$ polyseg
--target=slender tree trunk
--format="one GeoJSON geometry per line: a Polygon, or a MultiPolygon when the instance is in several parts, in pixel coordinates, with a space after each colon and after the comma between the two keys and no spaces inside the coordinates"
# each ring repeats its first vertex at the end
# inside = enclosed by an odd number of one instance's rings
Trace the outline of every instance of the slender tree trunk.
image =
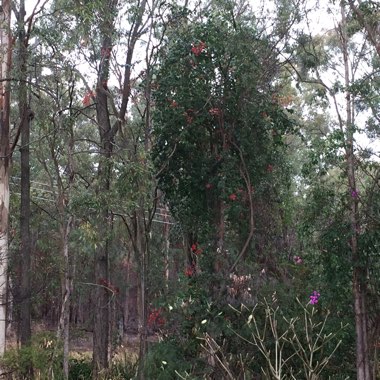
{"type": "MultiPolygon", "coordinates": [[[[366,282],[366,268],[360,251],[358,245],[358,234],[360,226],[359,212],[358,191],[356,185],[356,177],[354,147],[354,128],[353,105],[353,100],[349,91],[346,91],[346,166],[349,191],[350,216],[351,230],[351,251],[353,267],[353,288],[356,336],[356,358],[357,380],[372,380],[368,339],[368,330],[366,302],[367,285],[366,282]]],[[[341,28],[341,37],[343,56],[345,71],[345,83],[347,90],[351,83],[348,49],[348,42],[346,16],[343,2],[341,6],[342,21],[341,28]]]]}
{"type": "Polygon", "coordinates": [[[2,10],[3,14],[0,14],[0,71],[0,147],[0,356],[4,355],[6,342],[6,310],[7,288],[8,245],[9,198],[10,194],[9,189],[10,152],[9,117],[10,105],[9,83],[3,80],[7,78],[9,73],[11,60],[10,37],[10,4],[9,0],[2,0],[2,10]]]}
{"type": "Polygon", "coordinates": [[[104,240],[98,244],[95,255],[95,280],[98,285],[95,289],[94,300],[95,307],[94,314],[93,360],[94,370],[94,379],[98,378],[99,372],[108,367],[109,332],[110,302],[110,293],[107,287],[109,280],[109,250],[111,235],[111,218],[105,198],[110,189],[110,178],[111,172],[110,168],[111,164],[110,161],[111,147],[108,147],[108,152],[103,156],[99,166],[100,189],[104,203],[100,212],[100,217],[98,223],[98,235],[104,240]]]}
{"type": "Polygon", "coordinates": [[[70,336],[69,332],[70,322],[70,305],[72,290],[72,279],[70,267],[69,252],[69,237],[71,230],[74,217],[70,216],[66,224],[61,229],[62,251],[64,263],[64,285],[61,309],[60,317],[57,335],[59,339],[63,339],[63,371],[65,380],[69,379],[69,342],[70,336]]]}
{"type": "Polygon", "coordinates": [[[169,256],[170,250],[170,226],[169,211],[167,206],[165,205],[163,209],[164,216],[163,220],[164,224],[163,226],[164,248],[164,266],[165,274],[164,272],[165,280],[165,290],[167,291],[169,290],[170,268],[170,254],[169,256]]]}
{"type": "Polygon", "coordinates": [[[31,337],[31,295],[30,290],[31,278],[31,250],[30,227],[30,151],[29,147],[31,118],[31,113],[27,103],[27,60],[28,56],[26,43],[27,43],[25,31],[25,1],[21,0],[20,5],[17,23],[18,29],[18,43],[17,68],[19,79],[19,89],[18,94],[21,140],[21,193],[20,216],[20,246],[21,250],[20,254],[21,258],[19,271],[20,275],[19,294],[19,298],[20,336],[21,345],[29,345],[31,337]]]}
{"type": "MultiPolygon", "coordinates": [[[[99,181],[98,190],[98,195],[101,199],[102,203],[101,210],[99,210],[98,227],[98,236],[104,240],[98,244],[95,255],[95,281],[100,285],[95,288],[94,301],[95,305],[94,322],[93,357],[94,377],[96,380],[100,371],[109,367],[108,366],[109,332],[109,315],[110,293],[107,287],[109,280],[109,251],[111,235],[111,216],[107,198],[110,190],[110,186],[112,166],[111,159],[113,146],[110,121],[107,98],[107,85],[109,65],[109,56],[104,58],[105,63],[100,74],[98,82],[97,101],[97,119],[102,148],[100,154],[100,160],[98,168],[98,177],[99,181]]],[[[111,37],[105,36],[103,43],[102,51],[108,51],[111,47],[111,37]]]]}
{"type": "MultiPolygon", "coordinates": [[[[109,95],[107,83],[109,78],[110,62],[112,51],[113,36],[115,28],[114,24],[117,11],[118,0],[103,0],[100,4],[101,21],[99,27],[102,43],[97,82],[96,101],[96,110],[100,141],[100,159],[98,169],[98,194],[101,198],[102,205],[99,211],[98,226],[98,234],[104,241],[98,245],[95,255],[95,266],[94,273],[96,282],[109,284],[109,249],[111,241],[112,218],[108,202],[112,170],[112,159],[114,138],[117,132],[125,121],[125,115],[127,111],[131,88],[130,81],[133,54],[135,45],[141,33],[142,20],[147,0],[142,0],[135,12],[133,25],[128,40],[128,48],[126,56],[122,96],[119,114],[115,123],[111,126],[110,116],[108,108],[108,99],[109,95]]],[[[93,377],[97,380],[99,372],[108,367],[109,327],[110,317],[109,310],[110,292],[106,286],[97,286],[94,293],[95,299],[93,354],[93,377]]]]}
{"type": "Polygon", "coordinates": [[[147,342],[146,309],[146,275],[147,269],[146,244],[143,223],[144,213],[140,209],[136,214],[136,245],[138,253],[140,260],[140,269],[139,294],[139,337],[140,341],[139,352],[139,379],[142,380],[144,379],[144,370],[143,366],[147,350],[147,342]]]}

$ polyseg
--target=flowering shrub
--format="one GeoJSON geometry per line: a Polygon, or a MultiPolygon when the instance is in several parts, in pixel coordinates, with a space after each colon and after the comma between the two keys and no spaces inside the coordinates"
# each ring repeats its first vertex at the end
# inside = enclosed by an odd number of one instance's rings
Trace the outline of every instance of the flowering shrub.
{"type": "Polygon", "coordinates": [[[222,114],[222,110],[220,108],[216,107],[213,108],[212,107],[209,111],[209,114],[213,116],[220,116],[222,114]]]}
{"type": "Polygon", "coordinates": [[[201,254],[204,251],[200,248],[199,248],[197,243],[193,243],[195,244],[192,244],[191,249],[192,252],[197,255],[201,254]]]}
{"type": "Polygon", "coordinates": [[[164,325],[165,324],[165,320],[162,316],[162,309],[158,308],[158,309],[153,308],[148,317],[147,323],[148,327],[152,327],[151,328],[155,327],[159,327],[164,325]]]}
{"type": "Polygon", "coordinates": [[[194,275],[195,271],[195,270],[194,266],[188,266],[185,270],[185,272],[184,272],[187,277],[192,277],[194,275]]]}
{"type": "Polygon", "coordinates": [[[229,200],[234,201],[237,199],[237,195],[234,193],[229,195],[229,200]]]}
{"type": "Polygon", "coordinates": [[[312,291],[314,292],[310,295],[309,299],[310,297],[310,304],[314,305],[318,303],[320,295],[320,293],[316,291],[312,291]]]}
{"type": "Polygon", "coordinates": [[[195,56],[199,56],[203,51],[205,49],[206,45],[205,43],[201,41],[199,44],[195,45],[192,46],[191,51],[195,56]]]}

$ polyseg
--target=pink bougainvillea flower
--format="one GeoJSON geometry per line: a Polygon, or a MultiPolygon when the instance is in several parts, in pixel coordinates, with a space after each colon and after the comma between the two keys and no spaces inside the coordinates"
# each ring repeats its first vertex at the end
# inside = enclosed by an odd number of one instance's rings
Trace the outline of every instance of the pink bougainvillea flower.
{"type": "Polygon", "coordinates": [[[195,242],[193,245],[192,243],[191,249],[194,253],[197,249],[197,245],[195,242]]]}
{"type": "Polygon", "coordinates": [[[299,265],[303,263],[303,261],[301,257],[299,256],[293,256],[293,260],[295,264],[299,265]]]}
{"type": "Polygon", "coordinates": [[[267,172],[270,173],[273,171],[273,165],[272,164],[268,164],[267,167],[267,172]]]}
{"type": "Polygon", "coordinates": [[[207,188],[205,189],[209,189],[207,190],[212,189],[213,185],[210,183],[206,183],[205,187],[207,188]]]}
{"type": "Polygon", "coordinates": [[[310,300],[310,304],[314,305],[318,303],[320,297],[320,293],[316,291],[313,291],[311,295],[309,296],[310,300]]]}

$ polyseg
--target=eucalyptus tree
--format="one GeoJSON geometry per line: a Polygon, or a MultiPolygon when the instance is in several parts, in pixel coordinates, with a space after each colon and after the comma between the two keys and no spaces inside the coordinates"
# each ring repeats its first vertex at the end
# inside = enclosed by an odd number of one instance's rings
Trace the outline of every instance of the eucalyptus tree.
{"type": "Polygon", "coordinates": [[[369,0],[370,1],[360,1],[348,0],[349,6],[353,14],[353,18],[357,20],[361,27],[364,28],[366,36],[375,49],[380,58],[380,51],[379,28],[380,23],[379,16],[379,5],[377,2],[369,0]]]}
{"type": "MultiPolygon", "coordinates": [[[[346,263],[344,267],[347,273],[343,274],[347,286],[352,286],[352,308],[354,313],[356,336],[356,370],[358,379],[370,379],[374,376],[371,369],[372,341],[370,337],[374,327],[369,325],[369,319],[373,320],[377,312],[373,315],[367,298],[377,297],[371,289],[376,279],[369,271],[373,257],[371,245],[365,236],[370,235],[378,241],[364,221],[368,219],[365,195],[373,186],[377,186],[377,170],[372,158],[378,154],[370,148],[361,149],[361,145],[367,128],[363,126],[376,119],[376,115],[367,112],[376,109],[376,84],[378,77],[376,66],[376,45],[370,35],[371,29],[366,29],[360,20],[362,15],[355,11],[354,2],[346,4],[342,1],[339,5],[329,4],[330,11],[335,21],[334,27],[323,36],[304,33],[298,34],[295,64],[291,64],[298,81],[314,88],[316,98],[322,99],[330,109],[329,127],[324,136],[319,140],[325,148],[319,157],[314,157],[321,166],[317,170],[321,182],[328,182],[326,176],[339,175],[339,189],[334,189],[334,201],[331,206],[330,222],[322,227],[320,245],[326,246],[323,241],[338,225],[348,242],[346,247],[341,246],[341,239],[327,240],[331,243],[330,252],[340,252],[339,262],[346,263]],[[350,257],[348,263],[344,254],[348,249],[350,257]],[[362,182],[363,175],[368,179],[362,182]],[[365,34],[360,34],[364,27],[365,34]]],[[[327,266],[328,258],[325,265],[325,272],[331,270],[327,266]]]]}
{"type": "MultiPolygon", "coordinates": [[[[26,23],[25,1],[20,1],[18,10],[15,8],[17,28],[15,63],[15,67],[13,71],[17,80],[19,125],[17,133],[21,135],[20,157],[21,163],[20,167],[21,171],[21,192],[20,215],[20,248],[19,259],[14,261],[18,263],[17,273],[19,273],[19,278],[14,279],[16,283],[14,295],[15,308],[17,312],[20,341],[23,346],[29,345],[31,336],[31,296],[30,292],[31,286],[31,250],[30,227],[30,139],[31,120],[34,116],[30,108],[30,96],[28,100],[28,47],[31,30],[26,23]]],[[[33,14],[30,20],[30,25],[33,25],[33,14]]]]}
{"type": "Polygon", "coordinates": [[[9,78],[11,59],[11,31],[10,26],[11,14],[10,1],[3,1],[1,9],[0,42],[0,64],[1,70],[0,77],[1,81],[0,86],[1,99],[0,108],[0,214],[1,218],[0,223],[0,297],[1,301],[0,306],[0,355],[3,355],[5,350],[6,316],[7,273],[8,261],[8,233],[9,211],[9,201],[10,197],[9,192],[10,162],[11,155],[10,146],[10,87],[9,78]]]}
{"type": "MultiPolygon", "coordinates": [[[[1,180],[4,184],[2,193],[4,197],[4,205],[2,209],[8,211],[2,215],[2,234],[4,238],[1,250],[2,254],[2,261],[6,272],[8,257],[8,244],[7,233],[3,228],[8,229],[9,187],[9,176],[10,158],[17,145],[21,134],[22,178],[22,203],[23,216],[21,220],[22,251],[21,255],[20,292],[21,296],[18,301],[21,301],[21,339],[23,346],[29,342],[31,333],[30,326],[30,260],[29,207],[29,133],[30,121],[34,117],[27,104],[27,48],[33,27],[37,10],[37,5],[28,19],[28,25],[25,24],[25,2],[21,1],[18,8],[9,1],[4,1],[1,9],[3,13],[1,38],[2,50],[2,86],[3,96],[2,109],[1,144],[3,150],[1,156],[2,173],[1,180]],[[18,124],[13,141],[11,142],[9,124],[11,111],[10,106],[11,80],[15,80],[18,85],[18,99],[19,117],[18,124]],[[11,66],[13,51],[10,42],[12,38],[10,27],[11,8],[16,15],[17,32],[14,38],[17,42],[16,54],[16,64],[11,66]]],[[[7,287],[7,281],[3,280],[1,286],[7,287]]],[[[4,324],[6,319],[4,315],[4,324]]]]}
{"type": "MultiPolygon", "coordinates": [[[[74,16],[74,21],[78,27],[73,36],[78,37],[77,32],[82,33],[78,52],[84,59],[89,70],[81,74],[85,89],[83,104],[95,117],[93,121],[98,131],[98,137],[96,157],[98,161],[95,191],[98,206],[97,215],[94,221],[99,239],[96,245],[94,269],[94,301],[96,309],[94,316],[94,340],[93,350],[94,378],[98,376],[101,370],[108,367],[110,322],[110,313],[109,308],[112,292],[109,274],[109,257],[112,244],[112,232],[114,215],[112,211],[113,201],[113,192],[112,185],[119,149],[116,136],[124,134],[128,124],[127,114],[132,88],[131,74],[133,70],[135,48],[144,30],[146,21],[145,12],[148,6],[153,7],[155,2],[144,1],[127,4],[113,0],[111,1],[101,1],[82,4],[73,2],[73,7],[68,12],[74,16]],[[120,52],[125,49],[125,54],[120,52]]],[[[68,10],[66,3],[57,1],[55,6],[63,12],[68,10]]]]}

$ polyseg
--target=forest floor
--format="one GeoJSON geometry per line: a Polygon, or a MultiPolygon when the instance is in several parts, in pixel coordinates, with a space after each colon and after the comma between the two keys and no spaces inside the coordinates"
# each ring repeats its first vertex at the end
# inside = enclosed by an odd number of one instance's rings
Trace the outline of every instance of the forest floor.
{"type": "MultiPolygon", "coordinates": [[[[84,357],[91,357],[93,348],[93,333],[81,328],[74,328],[70,333],[70,353],[73,357],[77,356],[84,357]]],[[[113,344],[114,348],[113,356],[117,356],[122,355],[131,359],[137,359],[139,352],[139,334],[129,332],[124,334],[117,344],[113,344]]],[[[55,329],[42,324],[33,325],[33,335],[38,334],[47,337],[48,333],[51,336],[55,335],[56,331],[55,329]]],[[[8,329],[7,338],[7,343],[8,349],[17,347],[16,335],[14,331],[8,329]]],[[[148,344],[158,342],[159,338],[159,334],[150,334],[148,337],[148,344]]]]}

